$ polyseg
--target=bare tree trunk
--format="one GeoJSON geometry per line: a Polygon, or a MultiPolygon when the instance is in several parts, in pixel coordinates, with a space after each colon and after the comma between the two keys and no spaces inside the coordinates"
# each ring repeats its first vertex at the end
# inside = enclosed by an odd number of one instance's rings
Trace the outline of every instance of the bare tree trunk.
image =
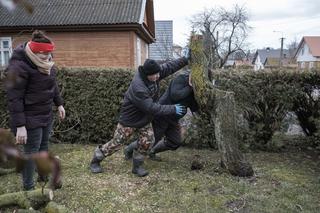
{"type": "Polygon", "coordinates": [[[191,39],[192,57],[192,63],[191,67],[192,71],[192,81],[196,99],[200,107],[200,110],[208,116],[212,122],[211,128],[213,128],[218,146],[219,151],[221,154],[222,162],[231,174],[237,176],[252,176],[254,172],[250,163],[245,160],[243,155],[239,149],[239,145],[236,120],[236,106],[233,92],[228,92],[220,90],[214,87],[208,77],[209,75],[209,69],[205,65],[205,59],[203,51],[203,44],[201,40],[197,40],[191,39]]]}
{"type": "Polygon", "coordinates": [[[215,97],[215,112],[214,119],[215,131],[215,135],[218,146],[219,151],[221,154],[221,159],[223,164],[226,168],[232,175],[239,176],[243,177],[252,176],[254,172],[250,164],[245,160],[243,155],[240,151],[238,145],[239,144],[238,139],[236,120],[236,113],[234,96],[234,92],[227,92],[216,89],[214,89],[215,97]]]}
{"type": "Polygon", "coordinates": [[[27,209],[32,208],[37,209],[53,199],[53,194],[52,190],[46,189],[43,192],[43,194],[41,189],[37,190],[31,191],[23,191],[12,193],[11,193],[0,195],[0,208],[7,206],[18,206],[22,208],[27,209]]]}
{"type": "Polygon", "coordinates": [[[15,168],[8,169],[2,168],[0,168],[0,176],[9,174],[14,173],[15,173],[16,169],[15,171],[15,168]]]}

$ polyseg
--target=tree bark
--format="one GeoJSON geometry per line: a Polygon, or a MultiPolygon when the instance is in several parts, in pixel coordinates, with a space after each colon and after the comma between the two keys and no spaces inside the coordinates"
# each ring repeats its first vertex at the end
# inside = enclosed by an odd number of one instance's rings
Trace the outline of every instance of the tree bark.
{"type": "Polygon", "coordinates": [[[239,149],[239,145],[236,120],[236,106],[233,92],[228,92],[220,90],[213,86],[212,82],[209,79],[209,69],[203,53],[203,44],[201,39],[195,39],[191,38],[192,59],[191,70],[193,88],[195,93],[195,97],[199,105],[201,112],[206,114],[210,119],[212,123],[211,126],[213,132],[214,130],[219,151],[221,154],[221,159],[222,163],[231,174],[237,176],[252,176],[254,172],[250,163],[245,160],[244,156],[239,149]]]}
{"type": "Polygon", "coordinates": [[[42,213],[40,211],[29,209],[31,210],[24,209],[20,209],[14,212],[17,213],[42,213]]]}
{"type": "Polygon", "coordinates": [[[37,190],[29,191],[23,191],[12,193],[11,193],[0,195],[0,208],[7,206],[18,206],[25,209],[31,209],[29,208],[37,209],[39,208],[53,199],[53,194],[52,190],[46,189],[44,189],[43,194],[41,189],[37,190]]]}
{"type": "Polygon", "coordinates": [[[239,144],[238,139],[236,120],[236,113],[234,96],[234,92],[227,92],[215,89],[215,94],[216,96],[215,101],[215,105],[216,105],[214,118],[215,130],[215,135],[218,147],[221,154],[222,162],[226,168],[232,175],[244,177],[251,176],[254,174],[251,164],[245,160],[244,156],[239,149],[238,144],[239,144]]]}
{"type": "Polygon", "coordinates": [[[10,169],[0,168],[0,176],[9,174],[14,173],[15,173],[16,170],[14,168],[10,169]]]}
{"type": "Polygon", "coordinates": [[[45,212],[48,213],[67,213],[70,211],[66,211],[68,210],[62,205],[60,205],[52,201],[50,202],[49,202],[45,209],[45,212]]]}

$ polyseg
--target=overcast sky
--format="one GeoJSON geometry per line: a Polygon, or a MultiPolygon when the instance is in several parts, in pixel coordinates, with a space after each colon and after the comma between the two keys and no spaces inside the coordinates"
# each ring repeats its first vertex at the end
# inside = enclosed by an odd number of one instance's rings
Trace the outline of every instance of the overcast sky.
{"type": "Polygon", "coordinates": [[[221,6],[227,9],[231,9],[236,4],[246,7],[249,13],[249,25],[253,28],[249,34],[248,41],[251,44],[250,49],[254,49],[267,47],[280,48],[280,38],[281,36],[285,37],[284,48],[289,43],[295,39],[299,42],[303,36],[310,35],[320,36],[320,0],[268,0],[264,1],[260,0],[154,0],[154,4],[155,20],[173,20],[173,36],[174,43],[184,46],[186,43],[191,30],[190,23],[192,16],[200,12],[204,11],[205,8],[209,9],[221,6]],[[280,32],[273,32],[275,31],[282,31],[280,32]]]}

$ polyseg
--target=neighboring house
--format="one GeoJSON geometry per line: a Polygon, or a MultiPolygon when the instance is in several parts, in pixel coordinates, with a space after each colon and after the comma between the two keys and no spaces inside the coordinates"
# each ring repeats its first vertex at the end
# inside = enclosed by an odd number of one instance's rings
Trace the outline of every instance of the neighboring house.
{"type": "Polygon", "coordinates": [[[163,61],[174,58],[173,57],[173,21],[170,20],[166,21],[155,21],[155,34],[156,42],[150,45],[149,48],[150,58],[159,61],[163,61]]]}
{"type": "Polygon", "coordinates": [[[0,19],[1,65],[7,65],[13,47],[30,39],[31,32],[35,29],[43,30],[47,32],[48,36],[52,38],[56,45],[56,49],[54,53],[54,59],[57,64],[61,66],[72,67],[117,67],[134,68],[143,63],[145,59],[149,57],[148,46],[155,41],[154,15],[153,0],[30,0],[29,2],[34,6],[34,12],[30,14],[20,7],[10,13],[4,8],[0,7],[0,19]]]}
{"type": "MultiPolygon", "coordinates": [[[[253,63],[254,69],[255,71],[264,69],[267,66],[279,66],[280,58],[280,54],[281,50],[279,49],[275,49],[268,48],[264,49],[261,49],[257,50],[253,58],[252,65],[253,63]]],[[[287,59],[289,54],[288,50],[283,49],[282,65],[287,65],[288,61],[287,59]]]]}
{"type": "Polygon", "coordinates": [[[242,51],[239,51],[235,52],[230,55],[229,56],[226,62],[223,67],[224,68],[235,68],[248,67],[248,68],[252,67],[252,66],[251,62],[249,58],[250,58],[250,53],[246,53],[242,51]]]}
{"type": "Polygon", "coordinates": [[[223,68],[228,68],[233,67],[234,68],[236,66],[235,63],[236,60],[232,59],[227,59],[227,60],[224,65],[223,68]]]}
{"type": "Polygon", "coordinates": [[[320,68],[320,36],[304,36],[299,44],[298,48],[295,55],[298,64],[298,68],[303,69],[320,68]]]}

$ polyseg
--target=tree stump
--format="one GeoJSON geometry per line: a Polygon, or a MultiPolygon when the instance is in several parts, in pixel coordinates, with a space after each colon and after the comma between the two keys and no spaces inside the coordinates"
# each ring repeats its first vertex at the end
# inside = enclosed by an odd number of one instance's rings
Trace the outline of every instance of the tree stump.
{"type": "Polygon", "coordinates": [[[199,105],[201,113],[205,113],[210,118],[212,131],[215,133],[215,137],[221,157],[222,164],[224,164],[226,168],[232,175],[244,177],[251,176],[254,174],[251,164],[245,160],[244,156],[239,149],[239,141],[237,131],[238,131],[236,121],[236,105],[233,92],[222,91],[215,87],[213,85],[209,78],[209,70],[204,56],[202,40],[195,36],[196,39],[191,38],[192,59],[191,68],[192,82],[195,94],[195,97],[199,105]]]}

